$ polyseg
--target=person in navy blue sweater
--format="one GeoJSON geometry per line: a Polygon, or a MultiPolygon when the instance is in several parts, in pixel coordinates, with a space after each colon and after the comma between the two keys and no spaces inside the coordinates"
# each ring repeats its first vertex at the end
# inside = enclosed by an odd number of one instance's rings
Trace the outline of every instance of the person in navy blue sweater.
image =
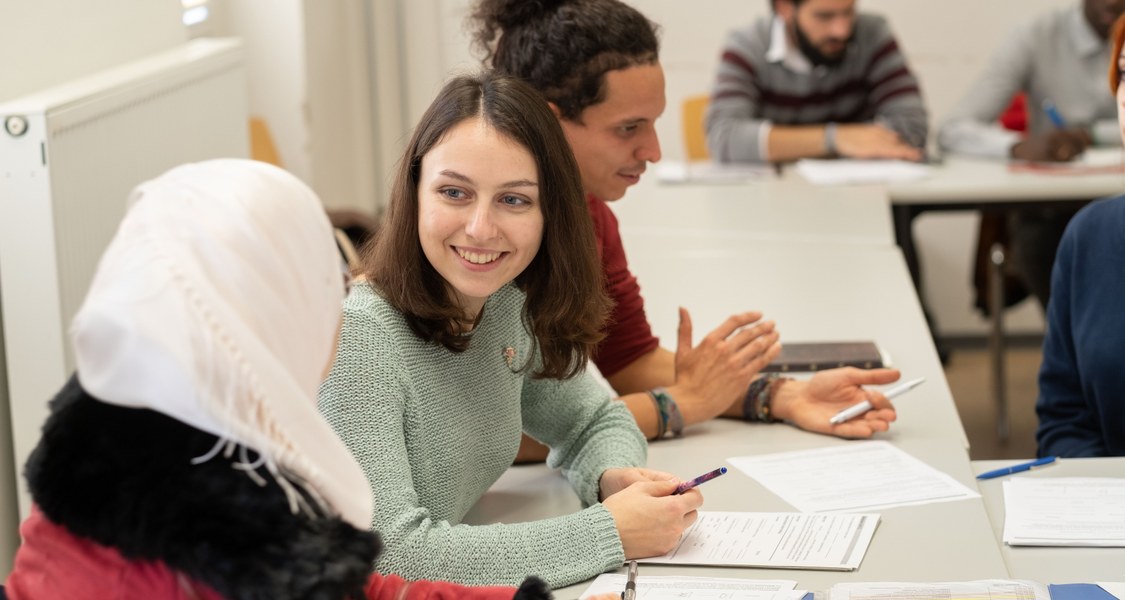
{"type": "Polygon", "coordinates": [[[1040,422],[1037,434],[1039,456],[1075,457],[1125,455],[1125,276],[1125,196],[1094,202],[1080,211],[1068,226],[1059,247],[1052,278],[1052,293],[1048,307],[1048,325],[1039,377],[1039,395],[1036,407],[1040,422]]]}
{"type": "MultiPolygon", "coordinates": [[[[1039,378],[1039,395],[1036,408],[1039,419],[1037,435],[1039,456],[1085,457],[1102,456],[1125,456],[1125,291],[1125,199],[1124,195],[1090,204],[1079,212],[1068,225],[1059,246],[1052,275],[1052,292],[1047,308],[1048,323],[1039,378]]],[[[1125,21],[1125,17],[1118,19],[1113,29],[1114,48],[1109,69],[1110,90],[1117,95],[1119,120],[1125,133],[1125,86],[1121,86],[1125,64],[1122,48],[1125,43],[1125,21]]]]}

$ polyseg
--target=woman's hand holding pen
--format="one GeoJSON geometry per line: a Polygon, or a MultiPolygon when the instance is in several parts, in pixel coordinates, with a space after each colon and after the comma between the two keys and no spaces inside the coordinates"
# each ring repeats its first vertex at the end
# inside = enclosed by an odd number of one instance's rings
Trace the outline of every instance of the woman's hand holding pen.
{"type": "Polygon", "coordinates": [[[615,468],[604,471],[599,481],[599,499],[603,500],[617,493],[638,482],[661,482],[676,479],[673,474],[640,467],[631,468],[615,468]]]}
{"type": "MultiPolygon", "coordinates": [[[[698,489],[692,489],[677,495],[672,495],[681,480],[668,474],[668,479],[636,481],[627,487],[606,497],[603,504],[613,517],[622,543],[626,560],[662,555],[672,550],[679,541],[684,531],[696,520],[703,498],[698,489]]],[[[607,475],[603,475],[603,491],[607,475]]]]}
{"type": "Polygon", "coordinates": [[[870,438],[875,432],[886,431],[896,417],[895,409],[880,391],[866,389],[861,386],[886,384],[899,380],[900,372],[894,369],[879,369],[865,370],[849,367],[822,371],[807,381],[796,381],[788,382],[780,388],[771,403],[771,412],[776,417],[790,422],[806,430],[849,438],[870,438]],[[863,416],[835,425],[828,422],[838,411],[867,399],[874,407],[863,416]]]}
{"type": "Polygon", "coordinates": [[[677,349],[675,355],[675,384],[666,388],[677,402],[686,424],[702,422],[720,415],[733,404],[741,402],[747,388],[757,374],[780,353],[779,336],[772,321],[760,321],[762,315],[758,312],[747,312],[733,315],[708,334],[696,345],[692,346],[692,322],[687,310],[681,307],[677,349]]]}

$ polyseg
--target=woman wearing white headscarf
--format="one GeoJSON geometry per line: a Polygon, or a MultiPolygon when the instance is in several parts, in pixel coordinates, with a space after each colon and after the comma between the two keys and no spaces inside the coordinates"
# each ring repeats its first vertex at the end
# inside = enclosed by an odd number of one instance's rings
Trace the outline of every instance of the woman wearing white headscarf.
{"type": "Polygon", "coordinates": [[[219,160],[179,167],[137,188],[130,209],[104,256],[72,328],[77,371],[51,404],[52,413],[25,470],[35,507],[20,529],[24,541],[6,587],[9,598],[185,598],[309,598],[324,599],[400,597],[547,597],[541,582],[530,578],[523,588],[462,588],[445,583],[415,582],[369,574],[379,548],[378,537],[370,532],[372,501],[364,473],[315,409],[316,390],[331,357],[344,289],[341,264],[325,214],[315,194],[293,176],[265,164],[239,160],[219,160]]]}

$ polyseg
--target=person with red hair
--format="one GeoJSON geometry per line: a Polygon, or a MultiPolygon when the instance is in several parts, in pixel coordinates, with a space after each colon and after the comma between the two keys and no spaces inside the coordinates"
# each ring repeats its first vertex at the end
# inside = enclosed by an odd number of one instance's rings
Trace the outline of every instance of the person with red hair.
{"type": "MultiPolygon", "coordinates": [[[[1039,422],[1037,433],[1038,455],[1068,457],[1125,456],[1125,404],[1120,395],[1125,386],[1125,371],[1120,367],[1125,351],[1125,314],[1120,305],[1125,293],[1125,199],[1124,195],[1091,203],[1076,214],[1067,227],[1060,243],[1052,274],[1052,296],[1047,312],[1047,328],[1039,377],[1039,394],[1036,406],[1039,422]]],[[[1125,88],[1122,84],[1125,61],[1122,50],[1125,45],[1125,15],[1116,21],[1112,31],[1112,51],[1109,62],[1109,86],[1118,106],[1118,134],[1125,139],[1125,88]]]]}

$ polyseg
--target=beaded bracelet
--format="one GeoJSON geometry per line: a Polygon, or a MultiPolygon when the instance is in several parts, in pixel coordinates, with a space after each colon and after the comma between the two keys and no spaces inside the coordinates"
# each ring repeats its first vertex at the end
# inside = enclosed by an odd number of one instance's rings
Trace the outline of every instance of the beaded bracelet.
{"type": "Polygon", "coordinates": [[[668,432],[674,437],[682,436],[684,425],[684,420],[676,402],[665,388],[658,387],[647,392],[653,400],[660,418],[660,422],[656,439],[663,438],[668,432]]]}
{"type": "Polygon", "coordinates": [[[781,378],[774,372],[753,381],[747,391],[743,401],[743,418],[748,421],[771,422],[778,422],[781,420],[772,416],[770,402],[775,383],[792,380],[788,378],[781,378]]]}

